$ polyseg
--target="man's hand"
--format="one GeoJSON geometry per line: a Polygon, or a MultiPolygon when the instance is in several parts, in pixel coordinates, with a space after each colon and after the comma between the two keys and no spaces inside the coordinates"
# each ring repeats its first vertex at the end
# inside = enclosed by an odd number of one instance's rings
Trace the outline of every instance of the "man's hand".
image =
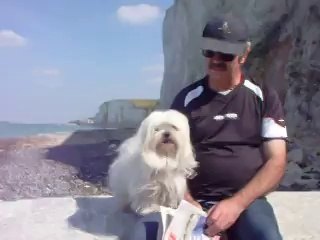
{"type": "Polygon", "coordinates": [[[245,208],[235,199],[233,198],[229,198],[218,203],[209,210],[207,219],[207,223],[208,227],[205,231],[205,232],[208,236],[212,237],[223,231],[227,230],[231,225],[233,225],[245,208]]]}

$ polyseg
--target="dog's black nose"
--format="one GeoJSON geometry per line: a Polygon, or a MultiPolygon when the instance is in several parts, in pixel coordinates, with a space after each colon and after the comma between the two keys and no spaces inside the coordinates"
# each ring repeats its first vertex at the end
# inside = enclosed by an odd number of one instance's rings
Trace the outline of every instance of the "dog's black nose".
{"type": "Polygon", "coordinates": [[[163,135],[164,138],[169,138],[170,136],[170,132],[164,132],[163,135]]]}

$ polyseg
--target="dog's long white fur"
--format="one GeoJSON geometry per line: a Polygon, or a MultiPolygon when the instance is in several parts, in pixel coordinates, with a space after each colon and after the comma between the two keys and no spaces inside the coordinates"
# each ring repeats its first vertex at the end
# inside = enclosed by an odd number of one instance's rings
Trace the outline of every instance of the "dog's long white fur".
{"type": "Polygon", "coordinates": [[[122,210],[129,207],[134,211],[143,215],[152,212],[159,211],[161,206],[176,208],[184,196],[186,189],[186,182],[187,178],[194,174],[197,164],[195,160],[193,150],[190,139],[190,132],[187,118],[182,114],[174,110],[157,110],[148,115],[142,122],[134,136],[124,141],[120,146],[118,150],[118,156],[111,165],[109,170],[108,181],[109,187],[122,210]],[[159,141],[155,129],[162,124],[170,124],[178,128],[175,134],[177,146],[177,153],[175,158],[165,158],[158,155],[152,146],[153,142],[159,141]]]}

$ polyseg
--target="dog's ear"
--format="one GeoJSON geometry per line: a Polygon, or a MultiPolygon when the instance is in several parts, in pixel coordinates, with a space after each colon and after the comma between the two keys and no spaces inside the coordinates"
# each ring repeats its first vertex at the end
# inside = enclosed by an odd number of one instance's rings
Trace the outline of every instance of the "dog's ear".
{"type": "Polygon", "coordinates": [[[147,137],[148,133],[147,134],[148,128],[148,120],[146,117],[140,124],[133,136],[132,136],[124,141],[123,144],[121,144],[119,148],[118,147],[120,153],[121,152],[125,154],[129,154],[132,155],[134,154],[142,151],[144,147],[145,141],[147,137]]]}
{"type": "Polygon", "coordinates": [[[137,134],[136,134],[131,137],[127,139],[119,146],[118,151],[119,154],[130,156],[134,155],[137,151],[140,151],[141,146],[140,139],[137,134]]]}

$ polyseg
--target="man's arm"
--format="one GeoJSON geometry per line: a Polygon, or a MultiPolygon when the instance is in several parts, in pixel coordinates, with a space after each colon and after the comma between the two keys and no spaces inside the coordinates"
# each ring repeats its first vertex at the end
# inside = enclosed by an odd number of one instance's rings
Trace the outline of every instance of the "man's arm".
{"type": "Polygon", "coordinates": [[[284,114],[281,102],[277,93],[274,88],[266,87],[264,90],[264,106],[262,122],[261,136],[264,141],[263,144],[263,157],[265,158],[266,162],[262,168],[256,174],[250,182],[233,197],[246,208],[256,199],[268,193],[276,188],[280,182],[285,172],[286,166],[286,148],[287,130],[285,126],[284,114]]]}
{"type": "Polygon", "coordinates": [[[286,164],[286,144],[284,139],[272,139],[264,143],[263,148],[267,161],[264,165],[246,186],[239,191],[232,197],[224,200],[220,202],[215,206],[209,210],[207,220],[208,228],[204,231],[210,236],[214,236],[218,233],[229,228],[238,218],[243,211],[255,200],[261,196],[266,194],[274,189],[279,183],[284,175],[286,164]]]}
{"type": "Polygon", "coordinates": [[[278,186],[284,175],[286,167],[287,162],[286,157],[286,144],[285,140],[281,139],[273,139],[263,143],[263,149],[264,155],[267,160],[264,166],[260,170],[246,186],[235,194],[233,198],[238,202],[245,208],[246,208],[256,199],[274,190],[278,186]]]}

